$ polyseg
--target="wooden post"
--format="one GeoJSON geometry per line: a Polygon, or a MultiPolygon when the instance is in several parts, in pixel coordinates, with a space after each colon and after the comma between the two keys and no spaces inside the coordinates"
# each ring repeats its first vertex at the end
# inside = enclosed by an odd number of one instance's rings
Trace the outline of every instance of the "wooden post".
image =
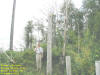
{"type": "Polygon", "coordinates": [[[49,15],[48,24],[48,34],[47,47],[47,75],[52,75],[52,14],[49,15]]]}
{"type": "Polygon", "coordinates": [[[100,61],[96,61],[95,63],[96,71],[96,75],[100,75],[100,61]]]}
{"type": "Polygon", "coordinates": [[[71,61],[70,56],[66,56],[66,71],[67,75],[71,75],[71,61]]]}

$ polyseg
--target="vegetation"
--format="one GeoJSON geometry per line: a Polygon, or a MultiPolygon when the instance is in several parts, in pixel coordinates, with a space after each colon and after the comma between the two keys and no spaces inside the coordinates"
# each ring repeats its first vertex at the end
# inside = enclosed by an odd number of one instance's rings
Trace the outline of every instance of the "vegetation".
{"type": "MultiPolygon", "coordinates": [[[[95,61],[100,60],[100,22],[100,0],[84,0],[82,8],[79,9],[75,8],[73,4],[71,3],[69,8],[68,9],[68,20],[66,38],[66,48],[65,55],[67,56],[71,56],[71,63],[72,71],[72,75],[95,75],[95,61]]],[[[64,10],[66,9],[65,7],[65,3],[64,3],[62,8],[60,8],[60,12],[57,13],[59,14],[54,14],[53,12],[53,37],[52,41],[53,39],[52,57],[53,73],[51,74],[56,75],[66,75],[66,70],[65,63],[62,64],[62,52],[64,40],[64,28],[66,24],[64,24],[64,19],[65,15],[64,10]]],[[[34,29],[35,23],[33,25],[31,20],[30,22],[29,20],[28,24],[25,29],[25,47],[24,51],[17,52],[13,51],[7,51],[7,53],[10,57],[12,53],[12,57],[13,55],[15,62],[16,60],[16,64],[22,64],[27,68],[25,72],[26,73],[20,74],[23,75],[39,75],[39,74],[36,70],[36,64],[35,55],[34,48],[32,48],[32,43],[36,43],[34,42],[35,40],[33,36],[32,38],[32,29],[34,29]],[[29,33],[31,33],[31,37],[29,37],[29,33]]],[[[42,46],[44,50],[44,54],[43,58],[41,75],[46,75],[47,53],[47,30],[44,29],[46,28],[43,24],[39,24],[41,33],[42,33],[43,38],[41,41],[41,46],[42,46]],[[40,26],[41,25],[43,26],[40,26]]],[[[0,61],[1,59],[0,63],[5,64],[11,64],[5,55],[2,52],[1,56],[0,61]]],[[[35,24],[38,25],[38,23],[35,24]]]]}

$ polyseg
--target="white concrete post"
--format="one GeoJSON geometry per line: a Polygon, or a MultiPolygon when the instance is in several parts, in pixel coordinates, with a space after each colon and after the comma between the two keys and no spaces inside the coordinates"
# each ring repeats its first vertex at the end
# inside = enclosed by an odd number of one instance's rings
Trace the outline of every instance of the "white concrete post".
{"type": "Polygon", "coordinates": [[[96,61],[95,63],[96,71],[96,75],[100,75],[100,61],[96,61]]]}
{"type": "Polygon", "coordinates": [[[71,75],[71,61],[70,56],[66,56],[66,69],[67,75],[71,75]]]}
{"type": "Polygon", "coordinates": [[[49,22],[48,27],[48,35],[47,48],[47,75],[52,75],[52,16],[54,15],[51,14],[49,15],[48,24],[49,22]]]}

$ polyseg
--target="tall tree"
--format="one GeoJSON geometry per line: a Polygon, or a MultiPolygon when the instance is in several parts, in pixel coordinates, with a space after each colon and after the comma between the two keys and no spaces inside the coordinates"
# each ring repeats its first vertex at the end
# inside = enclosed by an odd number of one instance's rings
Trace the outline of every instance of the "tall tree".
{"type": "Polygon", "coordinates": [[[28,21],[28,23],[26,27],[25,28],[25,42],[26,48],[28,48],[32,49],[32,45],[33,35],[32,36],[33,32],[33,25],[32,21],[28,21]]]}
{"type": "Polygon", "coordinates": [[[99,12],[100,14],[100,0],[87,0],[89,1],[85,0],[84,0],[83,9],[85,15],[88,15],[86,16],[87,20],[86,23],[87,21],[88,28],[91,32],[92,35],[96,34],[96,38],[97,36],[98,40],[100,37],[99,33],[98,35],[99,31],[98,29],[100,28],[99,21],[98,21],[100,17],[99,12]],[[98,17],[97,18],[97,16],[98,16],[98,17]],[[96,28],[97,28],[97,29],[96,30],[96,28]],[[98,37],[99,37],[99,38],[98,38],[98,37]]]}
{"type": "MultiPolygon", "coordinates": [[[[64,58],[63,59],[65,58],[65,52],[66,46],[66,42],[67,36],[66,38],[67,34],[68,24],[68,11],[69,5],[71,0],[65,0],[65,6],[66,4],[65,8],[65,12],[64,10],[65,16],[64,25],[65,23],[64,28],[64,43],[63,47],[62,54],[64,58]]],[[[62,59],[62,64],[64,62],[62,59]]]]}

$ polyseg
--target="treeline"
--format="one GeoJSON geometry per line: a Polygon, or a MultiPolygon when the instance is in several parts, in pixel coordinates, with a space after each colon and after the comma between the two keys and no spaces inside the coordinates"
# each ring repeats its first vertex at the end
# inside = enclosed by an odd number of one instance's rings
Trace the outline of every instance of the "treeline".
{"type": "MultiPolygon", "coordinates": [[[[62,66],[62,58],[63,54],[62,53],[64,42],[66,42],[66,47],[65,54],[67,56],[71,56],[71,63],[72,71],[72,75],[95,75],[95,61],[100,60],[100,22],[100,0],[83,0],[83,4],[81,8],[79,9],[75,8],[72,2],[68,8],[68,20],[68,24],[65,24],[64,21],[66,16],[65,15],[65,9],[66,11],[65,5],[67,4],[63,3],[63,5],[60,9],[60,11],[56,13],[52,13],[53,15],[52,22],[53,20],[53,29],[52,27],[53,35],[53,40],[52,38],[53,46],[52,50],[53,60],[53,75],[66,75],[65,62],[62,66]],[[64,33],[65,25],[67,28],[66,37],[66,41],[64,39],[64,33]]],[[[46,26],[42,23],[38,22],[36,23],[32,23],[35,21],[29,21],[26,27],[25,28],[25,50],[21,52],[11,52],[12,53],[17,64],[24,64],[27,68],[27,72],[26,70],[27,75],[38,75],[40,74],[35,71],[36,69],[35,54],[33,50],[33,45],[34,45],[36,40],[32,34],[33,34],[36,29],[41,33],[42,37],[42,39],[38,39],[41,41],[41,46],[43,47],[44,51],[43,63],[41,75],[45,75],[46,73],[46,68],[47,44],[47,26],[46,26]]],[[[1,63],[3,63],[7,61],[6,59],[7,59],[3,54],[1,60],[1,63]]],[[[9,53],[10,51],[8,51],[8,55],[9,53]]]]}

